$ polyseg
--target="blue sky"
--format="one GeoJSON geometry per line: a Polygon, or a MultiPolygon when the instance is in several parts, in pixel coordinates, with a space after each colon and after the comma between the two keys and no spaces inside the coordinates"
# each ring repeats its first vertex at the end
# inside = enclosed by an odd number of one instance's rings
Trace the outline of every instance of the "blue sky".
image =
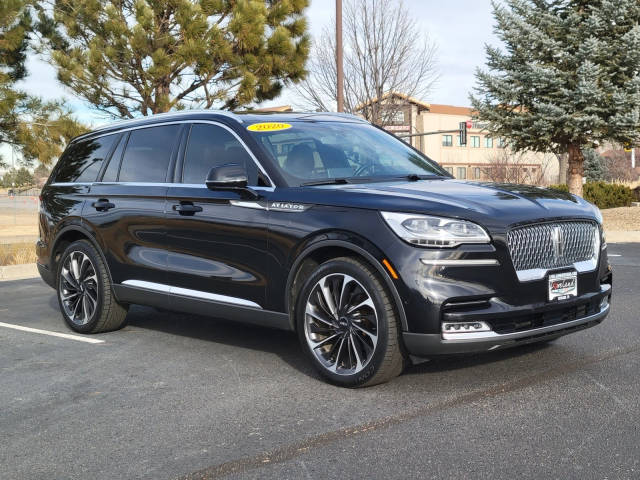
{"type": "MultiPolygon", "coordinates": [[[[420,27],[429,34],[439,47],[439,66],[441,74],[440,80],[428,98],[422,99],[428,102],[450,104],[463,106],[468,105],[468,96],[474,84],[474,70],[485,63],[484,43],[498,43],[493,34],[492,8],[489,0],[460,0],[449,2],[443,2],[439,0],[404,0],[405,5],[411,12],[420,27]]],[[[104,117],[90,109],[83,101],[76,98],[56,82],[54,70],[41,58],[31,57],[28,63],[30,75],[21,87],[31,93],[40,95],[48,99],[65,98],[71,108],[81,120],[94,126],[105,122],[104,117]]],[[[335,0],[311,0],[311,5],[307,12],[312,36],[317,36],[325,25],[331,25],[335,6],[335,0]]],[[[293,92],[285,90],[282,96],[268,104],[289,104],[295,101],[293,92]]]]}

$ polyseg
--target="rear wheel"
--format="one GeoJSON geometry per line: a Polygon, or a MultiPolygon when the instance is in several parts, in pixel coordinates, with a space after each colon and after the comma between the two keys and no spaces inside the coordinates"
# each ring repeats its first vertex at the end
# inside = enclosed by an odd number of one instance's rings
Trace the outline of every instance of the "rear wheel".
{"type": "Polygon", "coordinates": [[[345,257],[331,260],[319,266],[304,283],[297,300],[297,329],[302,346],[319,372],[332,383],[349,387],[369,386],[385,382],[401,373],[404,361],[400,346],[397,316],[389,293],[372,268],[363,262],[352,258],[345,257]]]}
{"type": "Polygon", "coordinates": [[[75,331],[82,333],[96,333],[114,330],[120,328],[124,325],[127,312],[126,308],[118,303],[112,293],[110,279],[104,261],[93,245],[85,240],[79,240],[68,246],[62,255],[58,265],[57,278],[57,289],[60,308],[66,324],[75,331]]]}

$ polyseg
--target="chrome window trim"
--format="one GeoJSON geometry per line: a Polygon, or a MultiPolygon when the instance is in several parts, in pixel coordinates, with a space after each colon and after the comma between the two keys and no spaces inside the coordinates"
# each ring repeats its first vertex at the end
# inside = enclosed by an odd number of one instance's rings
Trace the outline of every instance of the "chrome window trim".
{"type": "MultiPolygon", "coordinates": [[[[275,183],[268,174],[258,159],[234,130],[227,126],[217,121],[213,120],[191,119],[193,120],[179,120],[140,125],[94,135],[92,138],[98,138],[103,136],[154,127],[178,124],[194,124],[198,123],[215,125],[223,128],[230,132],[235,137],[250,156],[258,168],[266,177],[272,186],[265,188],[275,188],[275,183]]],[[[255,186],[257,187],[250,186],[253,188],[259,189],[264,187],[255,186]]],[[[105,182],[108,183],[128,183],[126,182],[105,182]]],[[[82,139],[84,137],[78,137],[74,142],[82,139]]],[[[133,184],[138,182],[129,182],[133,184]]],[[[95,183],[103,183],[101,182],[92,182],[95,183]]],[[[193,113],[190,111],[186,113],[193,113]]]]}
{"type": "Polygon", "coordinates": [[[158,283],[131,279],[133,280],[125,280],[122,285],[146,289],[169,294],[186,296],[196,298],[214,301],[224,303],[262,309],[260,305],[249,300],[235,297],[189,289],[158,283]]]}
{"type": "MultiPolygon", "coordinates": [[[[193,109],[195,110],[189,110],[169,112],[155,114],[151,117],[145,117],[149,119],[153,118],[166,117],[168,122],[173,123],[178,123],[181,121],[171,122],[168,118],[171,117],[181,117],[185,115],[200,114],[211,114],[224,116],[235,120],[240,123],[243,123],[242,118],[235,113],[223,110],[193,109]]],[[[126,119],[97,127],[94,131],[83,134],[72,140],[75,141],[80,140],[93,134],[109,128],[123,126],[146,119],[144,117],[138,118],[126,119]]],[[[148,126],[158,125],[157,124],[145,125],[148,126]]],[[[118,132],[110,132],[104,134],[116,133],[118,132]]],[[[118,130],[122,132],[126,130],[118,130]]],[[[145,128],[142,125],[141,128],[145,128]]],[[[103,134],[97,135],[102,136],[103,134]]]]}
{"type": "MultiPolygon", "coordinates": [[[[70,182],[55,182],[49,185],[52,186],[83,186],[106,185],[139,186],[137,187],[152,186],[172,187],[189,188],[206,188],[206,184],[193,184],[171,183],[138,182],[84,182],[80,183],[70,182]]],[[[273,192],[276,187],[255,186],[251,186],[251,190],[268,191],[273,192]]]]}
{"type": "Polygon", "coordinates": [[[431,259],[421,258],[420,261],[424,264],[430,266],[448,266],[453,267],[476,266],[499,266],[500,264],[497,259],[431,259]]]}

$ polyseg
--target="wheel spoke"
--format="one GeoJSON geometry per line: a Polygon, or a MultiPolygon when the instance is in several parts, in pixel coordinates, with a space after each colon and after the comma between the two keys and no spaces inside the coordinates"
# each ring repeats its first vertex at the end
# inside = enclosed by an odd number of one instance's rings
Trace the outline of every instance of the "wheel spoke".
{"type": "Polygon", "coordinates": [[[94,291],[93,293],[89,290],[85,290],[85,295],[87,298],[91,303],[91,307],[92,313],[95,308],[97,304],[97,295],[94,291]]]}
{"type": "Polygon", "coordinates": [[[68,269],[67,269],[63,267],[61,271],[62,276],[65,281],[75,289],[77,290],[79,287],[78,283],[73,278],[68,269]]]}
{"type": "Polygon", "coordinates": [[[364,355],[365,359],[369,357],[373,352],[375,348],[376,342],[373,342],[373,346],[368,343],[361,335],[357,330],[353,332],[354,342],[356,339],[358,344],[361,345],[364,351],[364,355]]]}
{"type": "Polygon", "coordinates": [[[347,310],[346,314],[350,314],[355,311],[366,306],[370,307],[371,309],[375,311],[375,308],[373,302],[370,297],[366,296],[368,297],[363,301],[356,305],[351,307],[347,310]]]}
{"type": "Polygon", "coordinates": [[[315,306],[308,304],[306,310],[306,314],[312,317],[316,320],[327,326],[330,329],[335,329],[336,327],[335,323],[332,320],[325,317],[318,310],[315,306]]]}
{"type": "Polygon", "coordinates": [[[80,272],[77,257],[72,254],[71,259],[71,271],[73,276],[76,281],[76,282],[80,282],[81,277],[80,276],[80,272]]]}
{"type": "Polygon", "coordinates": [[[84,294],[82,299],[83,305],[83,324],[85,324],[89,321],[90,313],[89,314],[90,305],[89,300],[86,294],[84,294]]]}
{"type": "Polygon", "coordinates": [[[356,322],[352,322],[352,326],[356,328],[359,331],[363,333],[368,337],[371,339],[375,347],[375,345],[377,341],[377,335],[376,335],[369,331],[364,328],[356,322]]]}
{"type": "Polygon", "coordinates": [[[321,290],[325,303],[329,309],[332,316],[337,317],[337,309],[335,303],[334,298],[329,286],[327,284],[327,280],[326,278],[321,286],[321,290]]]}
{"type": "Polygon", "coordinates": [[[342,352],[345,341],[345,337],[342,337],[342,338],[339,344],[338,350],[336,354],[335,361],[334,365],[329,369],[333,371],[333,372],[337,372],[337,369],[339,365],[341,353],[342,352]]]}
{"type": "Polygon", "coordinates": [[[72,317],[75,321],[75,319],[79,311],[81,312],[82,297],[78,297],[75,302],[75,307],[74,305],[72,317]]]}
{"type": "Polygon", "coordinates": [[[342,312],[345,305],[345,294],[347,289],[347,285],[353,281],[353,278],[349,276],[345,275],[344,275],[340,294],[338,304],[338,312],[342,312]]]}
{"type": "Polygon", "coordinates": [[[355,367],[356,371],[359,371],[362,367],[362,363],[357,349],[355,343],[353,339],[353,335],[349,334],[349,341],[351,346],[351,350],[353,350],[355,357],[356,361],[356,365],[355,367]]]}
{"type": "Polygon", "coordinates": [[[61,299],[64,301],[69,301],[79,295],[79,292],[75,291],[77,292],[73,292],[66,294],[63,291],[61,294],[61,299]]]}
{"type": "Polygon", "coordinates": [[[313,345],[313,350],[320,348],[325,345],[329,343],[333,340],[337,338],[341,335],[340,333],[336,333],[327,337],[319,342],[315,342],[313,345]]]}

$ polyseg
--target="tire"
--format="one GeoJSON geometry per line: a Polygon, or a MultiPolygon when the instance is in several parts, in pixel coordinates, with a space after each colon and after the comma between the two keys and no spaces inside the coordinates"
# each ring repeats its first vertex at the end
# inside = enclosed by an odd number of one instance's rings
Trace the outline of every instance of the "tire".
{"type": "Polygon", "coordinates": [[[342,257],[330,260],[318,266],[304,283],[296,299],[296,325],[299,339],[303,349],[321,375],[329,382],[344,387],[366,387],[386,382],[400,374],[403,370],[405,359],[401,350],[399,325],[391,294],[375,272],[367,263],[354,258],[342,257]]]}
{"type": "Polygon", "coordinates": [[[62,315],[69,328],[80,333],[98,333],[116,330],[124,326],[127,313],[127,308],[116,301],[112,291],[110,277],[102,257],[93,245],[88,240],[78,240],[69,245],[64,251],[58,264],[56,275],[57,296],[62,315]]]}

